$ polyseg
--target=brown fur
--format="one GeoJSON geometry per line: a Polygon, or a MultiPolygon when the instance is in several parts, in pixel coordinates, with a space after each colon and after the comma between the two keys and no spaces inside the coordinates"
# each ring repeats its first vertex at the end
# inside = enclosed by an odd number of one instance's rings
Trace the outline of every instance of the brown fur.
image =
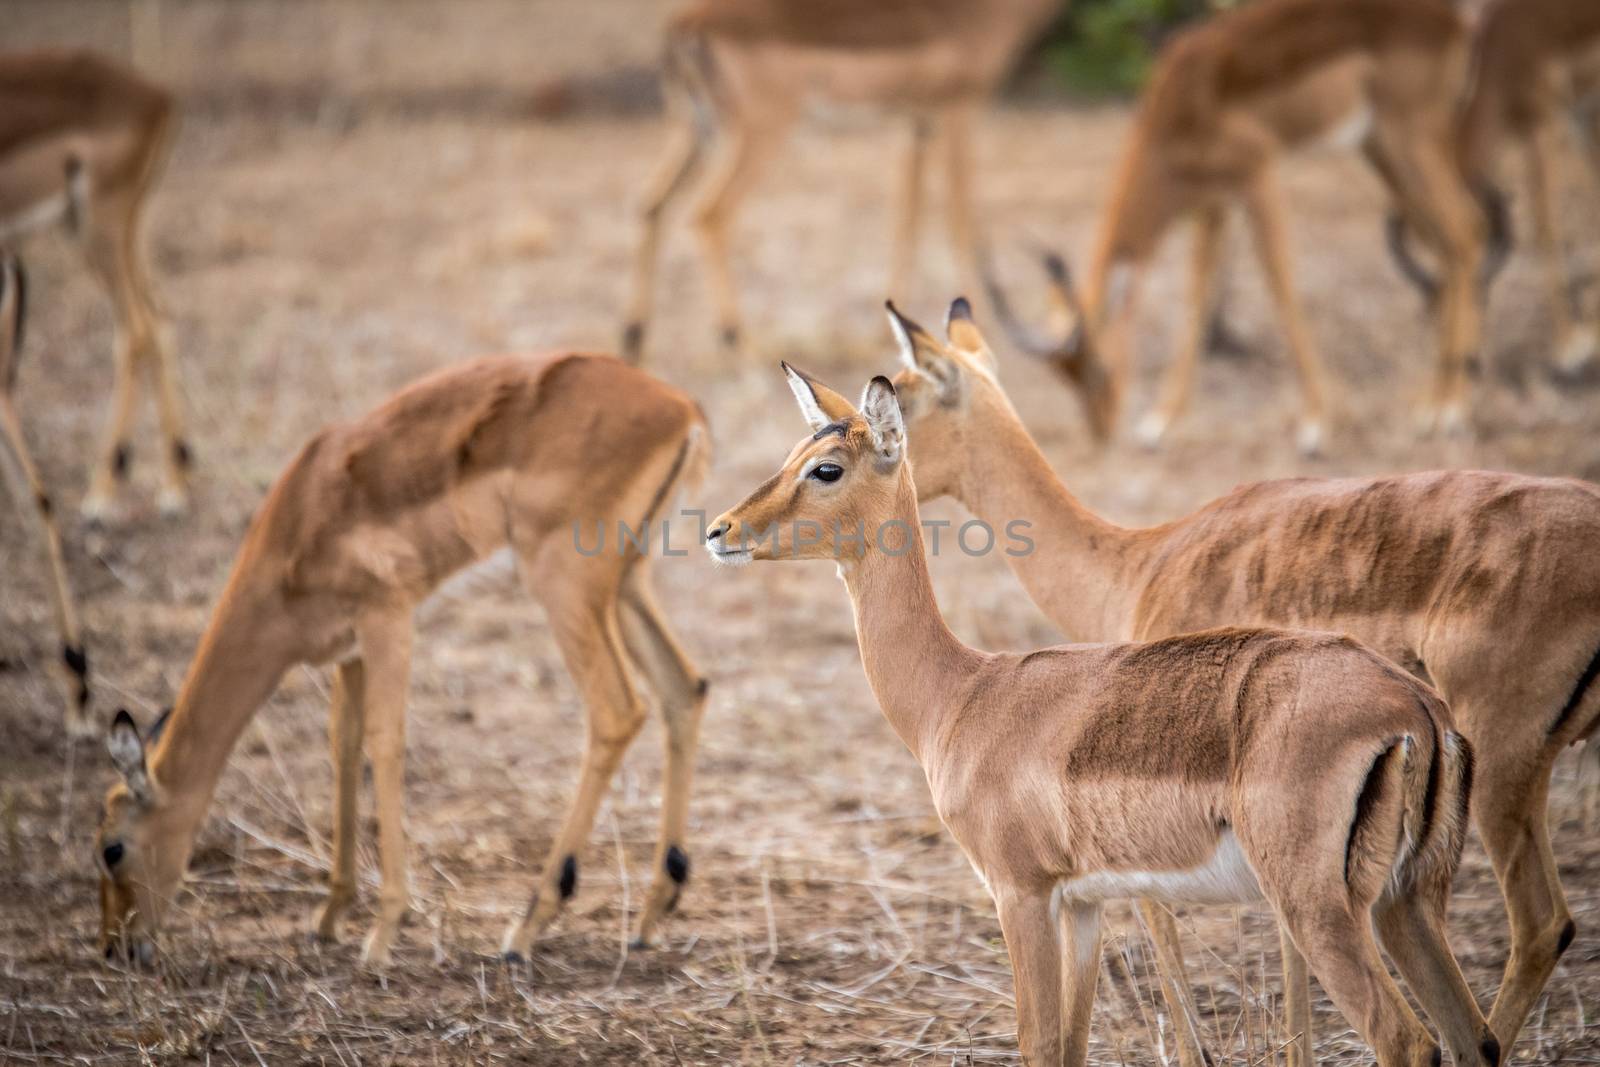
{"type": "Polygon", "coordinates": [[[147,803],[122,786],[112,791],[98,842],[123,844],[126,854],[105,882],[104,937],[147,941],[156,930],[234,740],[286,669],[298,663],[339,663],[331,727],[338,799],[332,893],[319,921],[319,934],[331,938],[354,893],[355,803],[362,738],[373,759],[384,883],[379,916],[365,948],[370,962],[384,962],[408,903],[399,787],[412,610],[449,575],[503,547],[513,550],[526,589],[544,602],[564,657],[588,706],[590,746],[574,809],[553,843],[526,919],[508,935],[508,951],[524,952],[561,907],[560,870],[581,845],[615,766],[644,721],[644,700],[629,677],[637,669],[663,704],[669,752],[657,873],[640,925],[647,937],[678,891],[663,867],[668,848],[683,845],[689,777],[705,685],[678,648],[649,591],[647,560],[616,545],[597,555],[581,556],[574,545],[575,524],[659,522],[668,495],[702,476],[708,448],[704,418],[688,395],[606,356],[557,354],[487,358],[443,370],[404,389],[368,416],[318,433],[286,468],[258,512],[148,765],[155,797],[147,803]]]}
{"type": "MultiPolygon", "coordinates": [[[[1554,759],[1564,747],[1600,729],[1600,686],[1583,684],[1600,644],[1600,488],[1581,481],[1476,471],[1445,471],[1371,479],[1298,479],[1248,484],[1171,523],[1147,529],[1123,529],[1091,513],[1062,486],[996,382],[993,357],[969,322],[954,321],[948,346],[920,331],[897,383],[923,499],[952,494],[992,527],[1026,518],[1036,550],[1007,560],[1037,605],[1074,640],[1151,639],[1222,624],[1286,626],[1345,631],[1439,688],[1478,757],[1474,815],[1506,896],[1514,944],[1491,1023],[1507,1050],[1553,969],[1571,915],[1560,890],[1545,823],[1545,796],[1554,759]]],[[[1444,790],[1426,808],[1435,824],[1460,800],[1444,790]]]]}
{"type": "Polygon", "coordinates": [[[972,183],[971,127],[1022,49],[1062,2],[1057,0],[699,0],[680,9],[668,23],[664,72],[666,92],[677,113],[670,142],[645,195],[622,349],[630,362],[639,359],[654,306],[656,266],[667,211],[691,188],[718,135],[727,145],[691,209],[725,346],[740,345],[741,317],[729,262],[729,231],[738,208],[795,124],[810,111],[842,108],[890,113],[910,119],[912,137],[901,174],[888,290],[898,294],[909,282],[922,220],[923,180],[929,150],[938,150],[947,177],[948,223],[957,260],[969,281],[976,281],[977,234],[972,183]]]}
{"type": "Polygon", "coordinates": [[[1474,36],[1474,76],[1463,108],[1459,129],[1459,154],[1469,180],[1480,186],[1502,186],[1502,161],[1513,147],[1523,156],[1536,241],[1544,270],[1548,304],[1555,326],[1554,345],[1560,365],[1569,370],[1592,359],[1599,343],[1593,315],[1579,306],[1562,257],[1560,217],[1556,209],[1561,118],[1570,118],[1593,177],[1600,177],[1600,6],[1586,0],[1499,0],[1485,11],[1474,36]]]}
{"type": "Polygon", "coordinates": [[[1164,50],[1140,104],[1098,231],[1081,306],[1071,293],[1072,327],[1043,345],[1005,318],[1022,347],[1051,362],[1090,408],[1091,426],[1102,433],[1114,427],[1129,377],[1138,278],[1172,227],[1189,218],[1197,223],[1184,341],[1168,370],[1159,404],[1140,427],[1140,435],[1153,444],[1187,407],[1210,311],[1227,212],[1242,205],[1302,384],[1301,447],[1316,452],[1326,424],[1324,370],[1297,303],[1289,256],[1286,207],[1275,175],[1282,157],[1335,135],[1355,135],[1399,211],[1441,255],[1446,275],[1436,310],[1439,337],[1436,381],[1425,416],[1453,428],[1465,420],[1466,364],[1478,344],[1480,310],[1475,282],[1484,255],[1486,219],[1451,155],[1456,102],[1468,75],[1468,29],[1442,0],[1265,0],[1233,7],[1178,35],[1164,50]]]}
{"type": "Polygon", "coordinates": [[[65,222],[83,245],[86,261],[112,302],[115,318],[115,381],[113,402],[83,510],[91,520],[109,515],[131,447],[127,437],[142,378],[149,374],[156,388],[162,438],[163,510],[174,513],[186,508],[190,458],[175,363],[165,344],[163,318],[150,278],[142,233],[144,207],[158,180],[174,135],[177,108],[170,94],[133,71],[96,54],[79,50],[0,54],[0,241],[55,222],[65,222]]]}
{"type": "MultiPolygon", "coordinates": [[[[1460,765],[1434,767],[1439,737],[1449,735],[1448,710],[1428,688],[1347,637],[1276,630],[1217,629],[1138,644],[1076,645],[1023,654],[978,652],[959,643],[938,612],[918,530],[917,498],[893,387],[875,378],[857,414],[838,394],[796,375],[795,388],[814,430],[826,419],[845,419],[844,434],[815,434],[796,445],[776,478],[783,491],[762,491],[715,519],[707,536],[718,560],[825,559],[836,562],[852,598],[864,670],[885,716],[924,768],[937,811],[994,897],[1016,979],[1020,1042],[1026,1063],[1083,1065],[1099,954],[1098,913],[1103,899],[1128,895],[1135,874],[1169,882],[1175,900],[1185,892],[1178,874],[1206,866],[1234,836],[1256,883],[1349,1021],[1377,1051],[1379,1064],[1425,1067],[1439,1051],[1386,973],[1371,932],[1374,918],[1385,931],[1382,938],[1461,1063],[1491,1062],[1480,1046],[1490,1035],[1441,933],[1454,852],[1417,846],[1428,837],[1424,799],[1432,777],[1449,778],[1452,794],[1467,788],[1460,765]],[[859,522],[870,531],[901,530],[898,543],[850,545],[830,533],[810,547],[791,539],[740,550],[754,530],[811,523],[824,532],[859,522]],[[1374,789],[1367,793],[1375,757],[1395,751],[1374,789]],[[823,462],[843,469],[831,483],[814,476],[823,462]]],[[[1227,872],[1210,884],[1228,901],[1252,896],[1227,872]]]]}
{"type": "Polygon", "coordinates": [[[30,454],[15,403],[14,394],[25,328],[26,280],[20,259],[0,245],[0,469],[18,512],[26,510],[35,515],[51,578],[52,607],[59,640],[56,669],[64,688],[67,732],[75,736],[86,736],[96,731],[87,711],[91,694],[88,667],[77,611],[66,569],[56,507],[30,454]]]}

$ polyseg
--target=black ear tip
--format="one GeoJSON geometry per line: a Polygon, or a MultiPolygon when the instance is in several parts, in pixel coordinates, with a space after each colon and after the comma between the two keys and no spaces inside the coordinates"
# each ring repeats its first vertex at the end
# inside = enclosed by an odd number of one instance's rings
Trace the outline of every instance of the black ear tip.
{"type": "Polygon", "coordinates": [[[882,375],[876,375],[872,380],[872,384],[886,389],[893,395],[896,391],[893,382],[887,377],[882,375]]]}
{"type": "Polygon", "coordinates": [[[1066,282],[1069,272],[1065,259],[1058,252],[1049,251],[1044,254],[1044,265],[1051,278],[1058,282],[1066,282]]]}
{"type": "Polygon", "coordinates": [[[125,726],[129,728],[137,728],[134,719],[126,708],[118,708],[114,716],[112,724],[113,728],[125,726]]]}
{"type": "Polygon", "coordinates": [[[970,321],[972,317],[972,309],[970,303],[966,297],[962,296],[956,298],[949,307],[948,316],[949,321],[963,320],[970,321]]]}

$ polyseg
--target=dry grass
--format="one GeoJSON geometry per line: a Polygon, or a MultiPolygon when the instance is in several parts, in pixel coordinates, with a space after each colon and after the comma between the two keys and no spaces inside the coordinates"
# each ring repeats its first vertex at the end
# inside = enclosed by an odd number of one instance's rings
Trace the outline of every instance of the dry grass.
{"type": "MultiPolygon", "coordinates": [[[[324,738],[326,682],[297,671],[247,730],[223,782],[157,974],[131,975],[96,959],[90,837],[110,770],[96,747],[66,748],[44,666],[52,651],[44,584],[20,522],[0,524],[0,719],[0,1063],[976,1063],[1016,1059],[1008,966],[991,905],[932,812],[920,773],[878,715],[859,671],[846,599],[826,566],[717,572],[696,555],[659,566],[663,601],[714,684],[692,814],[693,883],[660,948],[628,954],[622,934],[647,876],[660,770],[653,729],[630,756],[582,860],[579,896],[527,969],[505,969],[492,954],[502,928],[521,906],[574,781],[583,717],[536,606],[498,587],[426,614],[414,674],[407,789],[419,910],[389,974],[362,973],[353,946],[318,948],[303,939],[327,866],[330,789],[324,738]]],[[[202,475],[193,519],[169,526],[152,517],[152,437],[137,438],[133,509],[104,537],[73,533],[69,550],[101,681],[100,712],[125,702],[144,718],[171,700],[253,505],[299,442],[322,422],[358,413],[421,371],[489,349],[612,344],[633,234],[627,208],[660,138],[651,120],[517,123],[471,116],[307,124],[229,113],[189,121],[154,216],[154,247],[192,405],[202,475]]],[[[1240,271],[1233,297],[1238,322],[1265,352],[1257,362],[1206,364],[1197,409],[1163,454],[1089,449],[1070,400],[1034,369],[1007,360],[1003,374],[1054,463],[1091,505],[1128,523],[1175,516],[1244,479],[1470,465],[1600,477],[1595,391],[1548,381],[1532,265],[1520,259],[1496,296],[1490,373],[1474,442],[1414,442],[1405,416],[1428,371],[1428,331],[1381,254],[1374,185],[1348,160],[1295,167],[1296,247],[1313,324],[1343,390],[1332,458],[1305,465],[1289,451],[1292,387],[1255,272],[1240,271]]],[[[670,248],[653,366],[700,396],[716,429],[719,464],[699,503],[720,509],[768,473],[801,430],[772,364],[786,356],[851,390],[890,361],[877,311],[888,227],[880,137],[807,133],[746,211],[738,253],[757,351],[747,367],[712,355],[706,298],[683,239],[670,248]]],[[[19,391],[35,452],[72,513],[108,389],[108,316],[64,242],[30,244],[39,309],[19,391]]],[[[1126,115],[1115,110],[1002,113],[984,133],[983,192],[1003,247],[1029,236],[1083,249],[1126,115]]],[[[1517,1052],[1532,1062],[1600,1063],[1600,840],[1574,822],[1573,783],[1564,762],[1551,801],[1558,855],[1580,932],[1517,1052]]],[[[1277,938],[1263,912],[1197,909],[1182,916],[1214,1050],[1235,1065],[1276,1060],[1277,938]]],[[[1090,1058],[1098,1064],[1154,1065],[1172,1048],[1144,938],[1127,910],[1112,911],[1090,1058]]],[[[960,635],[985,647],[1031,647],[1056,640],[998,559],[935,561],[942,605],[960,635]]],[[[1457,880],[1453,937],[1475,991],[1490,999],[1507,944],[1494,878],[1474,845],[1457,880]]],[[[1148,289],[1141,344],[1154,367],[1177,324],[1181,255],[1172,249],[1148,289]]],[[[1324,1059],[1355,1064],[1367,1055],[1325,1001],[1316,1017],[1324,1059]]],[[[953,283],[935,240],[924,290],[906,303],[933,318],[953,283]]]]}

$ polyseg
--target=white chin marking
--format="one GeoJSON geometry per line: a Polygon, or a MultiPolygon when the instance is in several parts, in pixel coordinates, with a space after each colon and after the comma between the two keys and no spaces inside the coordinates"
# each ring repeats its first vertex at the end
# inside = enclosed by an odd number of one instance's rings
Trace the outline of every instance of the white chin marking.
{"type": "Polygon", "coordinates": [[[744,566],[752,561],[752,554],[750,550],[720,550],[714,546],[708,544],[707,549],[708,553],[714,561],[720,565],[734,567],[744,566]]]}

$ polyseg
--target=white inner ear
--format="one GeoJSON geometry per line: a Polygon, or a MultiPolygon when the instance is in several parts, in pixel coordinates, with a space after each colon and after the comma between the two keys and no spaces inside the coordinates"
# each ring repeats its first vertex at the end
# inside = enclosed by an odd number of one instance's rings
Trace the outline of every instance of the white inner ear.
{"type": "Polygon", "coordinates": [[[144,746],[133,728],[119,725],[113,727],[107,739],[107,749],[114,766],[119,772],[134,795],[142,800],[149,796],[149,784],[144,755],[144,746]]]}
{"type": "Polygon", "coordinates": [[[906,366],[914,370],[920,370],[916,357],[916,348],[914,340],[898,316],[892,312],[888,312],[887,316],[893,333],[897,342],[901,359],[906,366]]]}
{"type": "Polygon", "coordinates": [[[785,365],[784,369],[788,383],[801,410],[805,419],[814,431],[831,424],[833,420],[828,417],[819,404],[809,383],[793,369],[785,365]]]}
{"type": "Polygon", "coordinates": [[[894,462],[899,459],[904,438],[903,422],[897,399],[893,393],[874,382],[869,384],[864,392],[859,406],[865,417],[875,450],[883,460],[894,462]]]}

